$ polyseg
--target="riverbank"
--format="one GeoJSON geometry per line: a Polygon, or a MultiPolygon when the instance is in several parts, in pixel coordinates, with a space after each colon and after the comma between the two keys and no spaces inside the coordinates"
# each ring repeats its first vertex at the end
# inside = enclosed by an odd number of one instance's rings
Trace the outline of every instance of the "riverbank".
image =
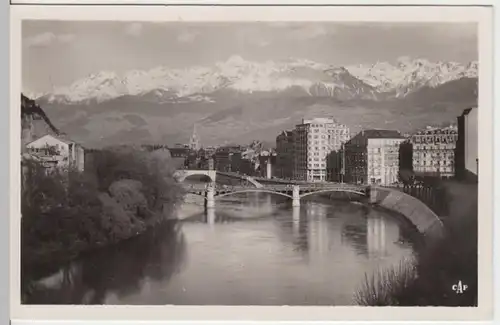
{"type": "Polygon", "coordinates": [[[176,268],[165,268],[164,264],[182,262],[185,252],[185,242],[179,230],[179,223],[166,221],[159,225],[150,228],[143,233],[113,245],[109,245],[93,250],[83,252],[75,259],[62,265],[48,275],[30,285],[29,290],[24,290],[22,300],[24,304],[105,304],[106,292],[114,292],[131,291],[140,286],[144,275],[159,280],[167,279],[175,274],[176,268]]]}
{"type": "Polygon", "coordinates": [[[445,189],[449,215],[443,219],[444,235],[440,238],[428,240],[424,248],[417,253],[414,260],[403,261],[399,266],[367,277],[362,287],[355,297],[356,302],[363,305],[380,306],[477,306],[477,246],[477,184],[463,183],[448,180],[441,185],[445,189]],[[458,295],[452,291],[452,286],[460,281],[468,285],[468,289],[464,294],[458,295]]]}
{"type": "MultiPolygon", "coordinates": [[[[84,253],[113,245],[132,238],[164,222],[169,212],[182,197],[182,187],[174,181],[169,152],[155,152],[151,153],[132,148],[119,147],[98,151],[92,158],[92,165],[86,166],[85,172],[53,170],[49,173],[41,166],[34,164],[26,167],[23,176],[21,234],[21,284],[29,286],[30,282],[50,273],[84,253]]],[[[22,290],[28,289],[23,286],[22,290]]]]}
{"type": "Polygon", "coordinates": [[[313,197],[304,201],[300,209],[294,209],[287,198],[267,193],[248,193],[219,200],[213,224],[201,207],[197,207],[198,214],[194,216],[189,206],[178,209],[178,216],[192,215],[183,222],[171,223],[177,230],[166,227],[156,227],[140,236],[82,256],[75,261],[38,281],[39,286],[27,300],[28,304],[96,304],[119,305],[250,305],[341,306],[350,305],[352,293],[363,279],[365,271],[376,271],[380,266],[380,256],[383,264],[388,266],[413,253],[413,243],[405,227],[396,218],[384,212],[357,204],[334,202],[313,197]]]}

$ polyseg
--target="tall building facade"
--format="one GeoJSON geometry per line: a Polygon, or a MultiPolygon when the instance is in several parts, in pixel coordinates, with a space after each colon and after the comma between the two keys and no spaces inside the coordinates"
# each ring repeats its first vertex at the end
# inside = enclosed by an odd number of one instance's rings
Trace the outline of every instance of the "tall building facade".
{"type": "Polygon", "coordinates": [[[477,179],[479,166],[478,153],[478,107],[467,108],[457,119],[458,125],[457,129],[458,133],[455,154],[455,160],[456,176],[460,179],[477,179]]]}
{"type": "Polygon", "coordinates": [[[297,125],[293,133],[294,145],[294,165],[293,178],[310,182],[319,182],[327,180],[327,163],[328,155],[333,151],[338,151],[345,142],[349,139],[350,133],[349,129],[346,125],[338,123],[335,119],[329,118],[315,118],[313,119],[304,119],[301,124],[297,125]]]}
{"type": "MultiPolygon", "coordinates": [[[[242,149],[240,146],[228,146],[224,147],[221,147],[216,150],[213,156],[214,164],[214,168],[219,171],[226,172],[237,172],[234,170],[232,170],[233,165],[232,162],[233,154],[237,153],[237,157],[241,157],[241,153],[242,149]]],[[[236,167],[239,168],[241,167],[236,167]]]]}
{"type": "Polygon", "coordinates": [[[367,184],[390,185],[398,181],[399,161],[399,151],[400,145],[405,139],[398,131],[392,130],[365,130],[360,132],[346,143],[344,147],[345,153],[345,181],[350,183],[367,184]]]}
{"type": "Polygon", "coordinates": [[[344,174],[345,158],[343,145],[340,150],[335,151],[331,151],[327,156],[327,180],[333,182],[343,182],[344,174]]]}
{"type": "Polygon", "coordinates": [[[276,137],[276,157],[275,176],[280,178],[289,179],[293,178],[294,166],[294,142],[293,131],[283,131],[276,137]]]}
{"type": "Polygon", "coordinates": [[[410,137],[410,141],[412,148],[412,158],[413,172],[417,175],[425,176],[452,177],[455,175],[455,150],[458,137],[458,131],[456,125],[444,128],[433,128],[429,127],[414,134],[410,137]]]}

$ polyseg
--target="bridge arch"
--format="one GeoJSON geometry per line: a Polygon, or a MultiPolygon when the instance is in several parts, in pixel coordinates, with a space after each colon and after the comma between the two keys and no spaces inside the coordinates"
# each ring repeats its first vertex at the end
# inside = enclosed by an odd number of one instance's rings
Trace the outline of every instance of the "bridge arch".
{"type": "Polygon", "coordinates": [[[249,183],[253,184],[256,188],[260,188],[264,186],[263,185],[255,180],[253,177],[246,177],[246,179],[249,183]]]}
{"type": "Polygon", "coordinates": [[[220,176],[224,176],[230,178],[242,180],[244,180],[253,185],[257,188],[261,188],[264,186],[254,178],[250,176],[241,175],[236,173],[229,172],[225,172],[217,171],[216,173],[220,175],[220,176]]]}
{"type": "Polygon", "coordinates": [[[195,175],[205,176],[209,177],[211,182],[215,182],[216,180],[216,171],[214,170],[179,170],[174,173],[174,176],[178,182],[183,182],[187,177],[195,175]]]}
{"type": "Polygon", "coordinates": [[[351,189],[345,189],[339,188],[341,189],[332,189],[316,190],[309,192],[307,192],[301,195],[300,196],[301,199],[308,196],[317,194],[321,193],[336,192],[341,192],[352,193],[364,196],[366,196],[366,193],[363,191],[351,189]]]}

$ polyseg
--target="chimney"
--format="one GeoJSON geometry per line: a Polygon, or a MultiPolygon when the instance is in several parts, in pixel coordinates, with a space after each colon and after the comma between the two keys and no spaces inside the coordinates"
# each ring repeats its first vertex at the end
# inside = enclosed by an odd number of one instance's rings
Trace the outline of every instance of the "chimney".
{"type": "Polygon", "coordinates": [[[362,136],[364,136],[364,130],[362,130],[361,133],[362,136]]]}

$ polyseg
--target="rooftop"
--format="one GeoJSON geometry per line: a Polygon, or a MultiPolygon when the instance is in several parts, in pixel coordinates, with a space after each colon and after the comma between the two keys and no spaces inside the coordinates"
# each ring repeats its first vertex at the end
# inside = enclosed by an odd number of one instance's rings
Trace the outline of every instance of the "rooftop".
{"type": "Polygon", "coordinates": [[[395,138],[399,139],[400,138],[404,138],[404,136],[400,134],[400,132],[396,130],[373,129],[372,129],[368,129],[370,130],[364,130],[357,134],[367,138],[389,138],[393,139],[395,138]]]}
{"type": "Polygon", "coordinates": [[[443,127],[436,127],[428,126],[424,129],[416,132],[415,135],[427,135],[444,133],[448,133],[453,134],[458,132],[457,126],[455,125],[449,125],[451,126],[443,127]]]}
{"type": "Polygon", "coordinates": [[[475,110],[478,108],[476,107],[471,107],[466,109],[465,109],[462,114],[462,116],[467,115],[473,110],[475,110]]]}
{"type": "Polygon", "coordinates": [[[308,119],[302,119],[302,124],[320,123],[336,123],[338,122],[334,119],[332,118],[316,117],[318,118],[308,119]]]}
{"type": "Polygon", "coordinates": [[[43,138],[48,136],[59,140],[60,141],[67,144],[75,144],[81,146],[79,147],[83,147],[81,145],[73,140],[70,139],[67,134],[61,133],[57,134],[59,135],[46,134],[34,140],[27,144],[28,145],[29,145],[43,138]]]}

